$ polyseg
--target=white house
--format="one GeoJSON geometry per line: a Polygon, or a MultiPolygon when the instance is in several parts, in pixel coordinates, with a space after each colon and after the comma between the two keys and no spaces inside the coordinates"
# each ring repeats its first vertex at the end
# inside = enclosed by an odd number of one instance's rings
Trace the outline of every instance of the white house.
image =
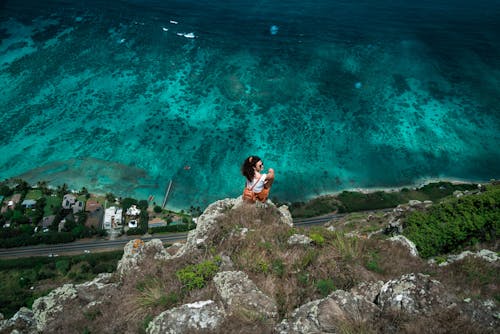
{"type": "Polygon", "coordinates": [[[136,217],[140,215],[141,211],[136,205],[133,205],[127,209],[126,214],[128,216],[136,217]]]}
{"type": "Polygon", "coordinates": [[[122,225],[122,216],[123,214],[122,209],[117,207],[111,206],[105,210],[105,213],[103,227],[106,230],[115,229],[113,228],[121,227],[122,225]]]}
{"type": "Polygon", "coordinates": [[[84,209],[84,203],[78,200],[77,199],[75,195],[71,194],[65,194],[63,198],[62,205],[63,209],[72,209],[74,214],[75,213],[82,212],[84,209]]]}

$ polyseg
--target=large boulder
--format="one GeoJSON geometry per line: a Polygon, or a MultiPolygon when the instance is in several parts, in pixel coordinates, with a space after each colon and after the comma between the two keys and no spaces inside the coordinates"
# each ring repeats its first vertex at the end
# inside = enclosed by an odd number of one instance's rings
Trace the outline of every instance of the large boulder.
{"type": "Polygon", "coordinates": [[[284,334],[319,333],[341,333],[343,326],[347,323],[361,323],[371,321],[380,311],[378,307],[363,297],[343,290],[337,290],[327,297],[323,299],[313,301],[303,305],[296,309],[289,318],[283,320],[275,329],[277,333],[284,334]]]}
{"type": "Polygon", "coordinates": [[[206,245],[208,236],[211,235],[210,231],[217,226],[215,224],[215,219],[226,211],[242,203],[241,197],[236,199],[228,198],[217,201],[208,206],[200,217],[198,217],[196,229],[189,232],[187,238],[186,243],[172,256],[177,257],[181,257],[187,254],[194,253],[197,249],[206,245]]]}
{"type": "Polygon", "coordinates": [[[454,303],[446,294],[442,285],[439,281],[431,279],[430,276],[419,273],[417,274],[406,274],[397,279],[391,280],[385,283],[382,287],[379,295],[377,299],[377,304],[381,307],[384,312],[401,311],[410,314],[418,314],[429,315],[438,309],[445,309],[454,303]]]}
{"type": "MultiPolygon", "coordinates": [[[[217,218],[224,215],[229,209],[236,209],[244,205],[248,205],[248,203],[244,202],[241,197],[235,198],[228,198],[217,201],[208,206],[200,217],[198,217],[196,229],[189,232],[187,238],[186,243],[176,251],[173,257],[181,257],[187,254],[193,253],[197,250],[205,247],[210,240],[208,240],[212,230],[217,228],[217,218]]],[[[293,219],[289,211],[287,206],[283,205],[277,209],[271,201],[267,200],[267,205],[276,208],[279,214],[280,222],[293,228],[293,219]]]]}
{"type": "Polygon", "coordinates": [[[141,263],[148,258],[153,258],[157,260],[164,260],[169,259],[172,257],[165,249],[161,240],[159,239],[153,239],[147,242],[140,239],[136,239],[128,242],[125,246],[123,255],[117,266],[117,273],[122,279],[127,274],[136,270],[139,270],[141,263]]]}
{"type": "Polygon", "coordinates": [[[163,312],[154,319],[148,326],[146,332],[149,334],[177,334],[212,331],[216,330],[224,320],[224,311],[219,308],[213,300],[207,300],[183,305],[163,312]]]}
{"type": "Polygon", "coordinates": [[[119,284],[111,283],[112,274],[104,273],[97,276],[94,280],[80,284],[66,284],[54,290],[46,296],[36,299],[33,304],[32,308],[33,314],[36,324],[37,330],[41,332],[50,331],[52,322],[60,321],[63,318],[72,310],[76,308],[87,310],[94,308],[100,303],[110,298],[117,290],[119,284]]]}
{"type": "Polygon", "coordinates": [[[73,284],[66,284],[54,290],[46,296],[36,299],[33,304],[32,309],[36,320],[36,324],[38,331],[42,332],[45,330],[49,323],[58,318],[64,316],[65,307],[68,301],[78,298],[78,293],[73,284]]]}
{"type": "Polygon", "coordinates": [[[276,302],[258,289],[254,282],[249,279],[246,273],[239,271],[225,271],[217,273],[213,280],[216,287],[217,291],[223,302],[226,310],[229,315],[234,315],[248,319],[250,318],[272,320],[278,317],[277,307],[276,302]]]}
{"type": "Polygon", "coordinates": [[[410,240],[404,236],[402,235],[396,235],[388,239],[391,241],[396,242],[402,245],[409,250],[410,254],[415,257],[418,257],[419,255],[418,251],[415,244],[410,240]]]}

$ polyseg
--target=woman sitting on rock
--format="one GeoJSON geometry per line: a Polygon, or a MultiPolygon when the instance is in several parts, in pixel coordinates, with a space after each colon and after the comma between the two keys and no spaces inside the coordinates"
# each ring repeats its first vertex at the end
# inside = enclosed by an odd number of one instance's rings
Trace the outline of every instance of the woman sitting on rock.
{"type": "Polygon", "coordinates": [[[269,196],[269,192],[275,177],[274,170],[270,167],[267,174],[263,173],[264,167],[263,161],[257,156],[249,156],[244,162],[241,168],[242,173],[246,179],[245,189],[243,195],[243,199],[252,203],[256,201],[265,202],[269,196]]]}

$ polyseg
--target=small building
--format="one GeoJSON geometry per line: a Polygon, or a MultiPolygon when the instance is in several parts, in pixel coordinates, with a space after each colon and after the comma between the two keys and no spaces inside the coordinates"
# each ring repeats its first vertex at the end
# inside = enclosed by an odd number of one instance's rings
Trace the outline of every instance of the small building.
{"type": "Polygon", "coordinates": [[[8,201],[6,200],[4,201],[1,209],[1,213],[4,213],[9,209],[13,210],[17,204],[18,203],[20,202],[21,198],[21,194],[14,194],[8,201]]]}
{"type": "Polygon", "coordinates": [[[67,210],[72,209],[72,212],[75,214],[84,210],[84,203],[81,201],[77,200],[76,196],[72,194],[68,193],[69,194],[64,195],[62,202],[62,208],[67,210]]]}
{"type": "Polygon", "coordinates": [[[105,210],[103,228],[107,230],[114,229],[122,226],[122,220],[123,210],[120,208],[113,206],[111,206],[105,210]]]}
{"type": "Polygon", "coordinates": [[[48,228],[53,222],[55,218],[55,215],[49,215],[51,216],[46,216],[42,218],[41,224],[42,228],[48,228]]]}
{"type": "Polygon", "coordinates": [[[31,209],[35,208],[35,206],[37,202],[36,200],[27,199],[25,200],[20,204],[27,209],[31,209]]]}
{"type": "Polygon", "coordinates": [[[72,205],[73,214],[75,214],[84,210],[84,203],[81,201],[77,200],[73,206],[72,205]]]}
{"type": "Polygon", "coordinates": [[[77,199],[75,198],[77,197],[72,194],[65,194],[63,198],[62,204],[62,208],[65,209],[71,209],[74,204],[75,204],[77,199]]]}
{"type": "Polygon", "coordinates": [[[127,209],[126,214],[127,216],[132,217],[138,217],[140,215],[141,211],[136,205],[133,205],[127,209]]]}
{"type": "Polygon", "coordinates": [[[136,228],[138,227],[138,223],[137,220],[130,220],[128,223],[128,228],[136,228]]]}

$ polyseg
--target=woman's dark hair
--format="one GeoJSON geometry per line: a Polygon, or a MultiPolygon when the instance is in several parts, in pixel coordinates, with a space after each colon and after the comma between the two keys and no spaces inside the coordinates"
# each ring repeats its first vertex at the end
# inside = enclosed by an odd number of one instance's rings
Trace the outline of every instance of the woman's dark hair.
{"type": "Polygon", "coordinates": [[[241,167],[241,171],[244,176],[251,182],[253,180],[255,172],[254,168],[259,161],[261,161],[261,158],[257,156],[248,156],[250,157],[246,158],[241,167]]]}

